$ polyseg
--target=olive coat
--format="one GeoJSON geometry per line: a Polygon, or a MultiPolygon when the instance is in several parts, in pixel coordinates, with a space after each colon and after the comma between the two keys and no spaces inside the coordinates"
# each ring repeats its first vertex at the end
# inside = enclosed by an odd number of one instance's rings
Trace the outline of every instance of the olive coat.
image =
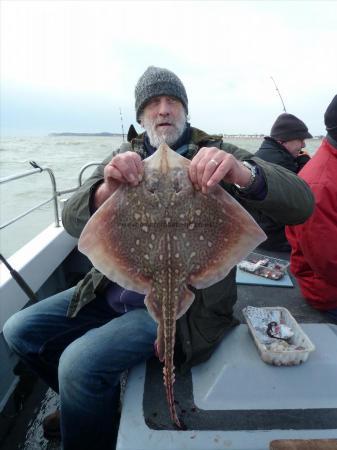
{"type": "MultiPolygon", "coordinates": [[[[248,212],[263,212],[278,221],[293,225],[302,223],[312,214],[314,203],[313,196],[307,184],[294,174],[280,166],[268,163],[256,157],[252,154],[231,144],[224,143],[220,136],[211,136],[195,128],[191,128],[191,136],[189,144],[185,147],[184,156],[191,160],[201,147],[210,147],[214,146],[231,154],[237,159],[254,161],[260,168],[266,183],[266,197],[262,200],[255,200],[241,195],[233,185],[222,183],[223,188],[236,198],[248,212]]],[[[176,354],[180,356],[178,363],[183,371],[194,365],[204,361],[209,357],[226,332],[238,323],[233,314],[233,306],[237,300],[236,273],[236,267],[223,280],[208,288],[195,291],[195,300],[190,308],[177,322],[177,343],[176,354]]],[[[113,153],[100,164],[93,174],[73,195],[66,203],[62,216],[64,227],[72,236],[79,237],[92,212],[92,201],[95,190],[99,184],[103,182],[103,175],[104,167],[116,153],[124,150],[121,148],[113,153]]],[[[102,295],[110,281],[93,267],[82,281],[78,283],[75,293],[68,310],[68,317],[74,317],[83,306],[94,299],[96,295],[102,295]]],[[[144,135],[139,135],[131,141],[131,150],[135,151],[143,158],[148,156],[143,143],[144,135]]]]}

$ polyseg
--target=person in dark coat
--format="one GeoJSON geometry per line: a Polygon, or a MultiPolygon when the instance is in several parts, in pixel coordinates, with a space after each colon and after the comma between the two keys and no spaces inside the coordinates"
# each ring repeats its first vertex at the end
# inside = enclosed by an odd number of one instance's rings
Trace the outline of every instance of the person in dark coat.
{"type": "MultiPolygon", "coordinates": [[[[297,174],[311,158],[304,150],[305,144],[305,139],[312,138],[305,123],[295,116],[287,113],[282,113],[276,120],[271,129],[270,136],[265,137],[260,147],[255,156],[272,163],[280,165],[289,170],[297,174]]],[[[285,233],[285,224],[276,222],[265,214],[260,214],[256,219],[259,224],[266,234],[268,239],[260,245],[260,248],[268,250],[289,252],[291,248],[287,240],[285,233]]]]}

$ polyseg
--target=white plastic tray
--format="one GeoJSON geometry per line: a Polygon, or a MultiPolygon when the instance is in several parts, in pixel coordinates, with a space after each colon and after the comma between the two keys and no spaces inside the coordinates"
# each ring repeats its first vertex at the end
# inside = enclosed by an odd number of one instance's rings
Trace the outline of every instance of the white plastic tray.
{"type": "Polygon", "coordinates": [[[283,307],[265,307],[262,309],[269,311],[273,311],[277,310],[281,312],[281,322],[291,328],[294,334],[288,343],[296,345],[300,349],[282,350],[277,351],[268,349],[267,345],[261,342],[252,324],[247,315],[246,308],[242,310],[243,314],[245,318],[250,332],[253,338],[262,359],[266,363],[278,366],[288,366],[301,364],[308,359],[310,352],[314,351],[315,347],[306,334],[305,334],[300,326],[288,310],[283,307]]]}

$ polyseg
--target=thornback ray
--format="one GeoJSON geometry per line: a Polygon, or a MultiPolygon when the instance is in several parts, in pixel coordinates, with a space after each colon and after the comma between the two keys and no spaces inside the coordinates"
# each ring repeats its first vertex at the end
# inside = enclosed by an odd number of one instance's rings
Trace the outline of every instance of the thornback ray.
{"type": "Polygon", "coordinates": [[[173,356],[175,342],[176,322],[188,309],[194,301],[194,295],[189,286],[199,289],[209,287],[224,278],[232,268],[267,237],[245,209],[221,187],[217,186],[207,195],[194,189],[188,175],[190,161],[170,149],[166,144],[162,144],[155,153],[143,161],[144,167],[144,178],[138,186],[123,184],[104,202],[87,223],[79,239],[79,250],[87,256],[96,268],[111,280],[125,288],[145,294],[145,304],[152,318],[158,323],[157,350],[160,360],[164,362],[164,379],[171,418],[177,426],[181,427],[175,408],[173,392],[174,374],[173,356]]]}

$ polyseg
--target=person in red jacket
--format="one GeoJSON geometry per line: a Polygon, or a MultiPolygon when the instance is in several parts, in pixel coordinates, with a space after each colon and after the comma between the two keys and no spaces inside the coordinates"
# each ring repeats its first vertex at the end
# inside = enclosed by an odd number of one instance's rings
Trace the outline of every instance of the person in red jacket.
{"type": "Polygon", "coordinates": [[[315,209],[313,214],[303,225],[286,226],[286,236],[292,248],[291,257],[291,270],[299,284],[304,298],[315,308],[327,313],[337,321],[337,96],[336,94],[327,109],[324,116],[327,135],[313,157],[299,173],[300,177],[306,181],[313,191],[315,198],[315,209]]]}

